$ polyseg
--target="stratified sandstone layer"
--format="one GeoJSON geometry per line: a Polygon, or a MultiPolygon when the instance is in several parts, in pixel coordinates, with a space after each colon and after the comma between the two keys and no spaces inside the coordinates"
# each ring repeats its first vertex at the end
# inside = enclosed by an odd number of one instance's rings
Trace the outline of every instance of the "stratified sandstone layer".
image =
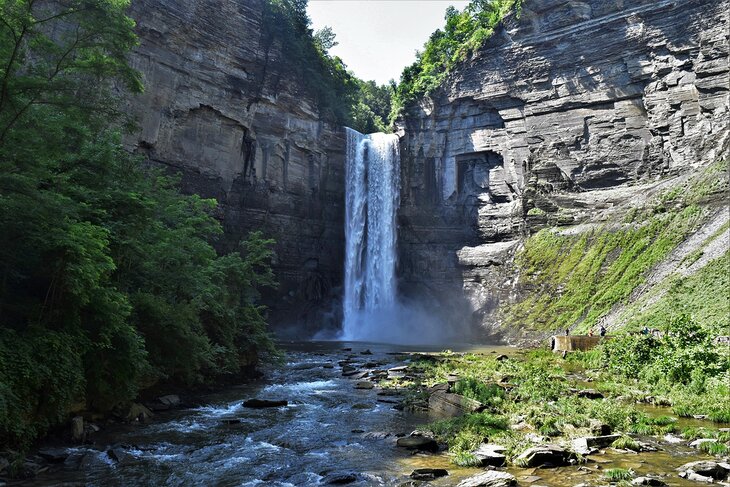
{"type": "Polygon", "coordinates": [[[283,53],[280,41],[267,33],[262,24],[263,0],[134,0],[132,9],[141,43],[132,56],[132,65],[142,73],[146,89],[144,94],[131,100],[129,110],[139,123],[139,131],[127,140],[128,147],[151,161],[182,173],[184,190],[217,199],[226,234],[220,248],[230,251],[250,230],[260,230],[276,240],[275,271],[281,287],[266,299],[273,309],[272,321],[278,325],[321,326],[321,310],[341,279],[344,242],[343,226],[344,176],[344,129],[323,123],[317,108],[283,53]]]}
{"type": "Polygon", "coordinates": [[[572,231],[616,217],[610,209],[628,201],[638,202],[665,180],[718,160],[727,146],[729,117],[728,98],[728,15],[730,4],[727,0],[592,0],[588,1],[526,0],[520,18],[510,17],[483,49],[453,73],[442,89],[409,110],[402,123],[402,206],[400,214],[400,270],[405,294],[429,294],[441,299],[445,307],[468,304],[475,324],[498,327],[493,311],[502,303],[515,299],[517,275],[510,262],[525,236],[544,226],[572,226],[572,231]]]}

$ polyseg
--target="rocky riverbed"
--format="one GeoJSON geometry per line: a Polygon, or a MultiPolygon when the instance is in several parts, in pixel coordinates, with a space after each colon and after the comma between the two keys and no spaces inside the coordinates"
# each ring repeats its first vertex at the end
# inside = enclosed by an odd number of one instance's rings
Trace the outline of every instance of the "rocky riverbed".
{"type": "MultiPolygon", "coordinates": [[[[205,397],[203,406],[159,412],[146,424],[136,422],[108,427],[95,435],[93,444],[42,450],[43,455],[29,458],[44,470],[32,480],[8,482],[20,486],[117,486],[138,485],[305,486],[309,485],[476,486],[522,485],[543,486],[609,485],[611,470],[627,471],[635,485],[697,485],[703,481],[724,482],[730,468],[721,458],[700,452],[698,445],[676,435],[632,436],[639,448],[619,448],[613,443],[618,436],[605,432],[572,440],[551,439],[536,433],[530,439],[534,443],[517,458],[505,463],[505,447],[490,442],[480,446],[477,457],[483,459],[481,467],[461,467],[454,465],[445,445],[429,435],[423,424],[460,414],[459,409],[479,410],[480,404],[461,400],[450,384],[434,386],[422,394],[398,386],[424,373],[416,364],[425,356],[400,348],[370,344],[312,343],[289,345],[285,364],[267,371],[266,379],[205,397]]],[[[519,353],[514,349],[487,347],[478,351],[491,359],[512,360],[519,353]]],[[[653,408],[651,414],[667,414],[664,408],[653,408]]],[[[427,360],[439,360],[438,355],[426,355],[427,360]]],[[[706,424],[697,419],[689,425],[706,424]]]]}

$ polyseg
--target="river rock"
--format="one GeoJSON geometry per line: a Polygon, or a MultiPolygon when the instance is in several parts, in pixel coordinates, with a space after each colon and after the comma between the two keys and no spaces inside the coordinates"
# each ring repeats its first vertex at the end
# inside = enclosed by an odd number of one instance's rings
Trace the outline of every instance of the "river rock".
{"type": "Polygon", "coordinates": [[[145,422],[155,415],[149,409],[142,404],[136,403],[132,403],[130,406],[125,418],[126,420],[131,421],[136,421],[145,422]]]}
{"type": "Polygon", "coordinates": [[[53,463],[63,463],[69,456],[69,451],[64,448],[43,448],[38,451],[38,455],[48,462],[53,463]]]}
{"type": "Polygon", "coordinates": [[[81,416],[75,416],[71,421],[72,435],[73,441],[81,441],[85,438],[84,431],[85,431],[84,426],[84,418],[81,416]]]}
{"type": "Polygon", "coordinates": [[[482,444],[477,449],[472,452],[472,454],[479,462],[479,466],[484,467],[492,466],[495,467],[502,467],[506,462],[506,448],[500,445],[492,444],[482,444]]]}
{"type": "Polygon", "coordinates": [[[360,352],[361,355],[371,355],[373,354],[371,350],[367,349],[360,352]]]}
{"type": "Polygon", "coordinates": [[[652,477],[642,476],[643,477],[638,477],[632,480],[630,484],[638,486],[644,485],[656,487],[662,487],[668,485],[660,479],[652,477]]]}
{"type": "Polygon", "coordinates": [[[358,481],[358,474],[353,472],[335,472],[327,475],[321,480],[321,483],[327,485],[344,485],[352,483],[358,481]]]}
{"type": "Polygon", "coordinates": [[[372,382],[366,381],[360,381],[355,384],[354,388],[356,389],[360,389],[367,390],[372,389],[376,386],[372,382]]]}
{"type": "Polygon", "coordinates": [[[572,440],[572,447],[574,452],[583,455],[590,455],[600,448],[605,448],[609,446],[621,436],[619,435],[604,435],[606,436],[583,437],[572,440]]]}
{"type": "Polygon", "coordinates": [[[512,475],[506,472],[496,471],[489,471],[468,478],[460,482],[456,487],[508,487],[517,485],[517,479],[512,475]]]}
{"type": "Polygon", "coordinates": [[[479,401],[456,394],[443,392],[434,392],[429,398],[428,404],[430,410],[449,416],[457,416],[478,411],[485,407],[479,401]]]}
{"type": "Polygon", "coordinates": [[[707,443],[716,443],[717,441],[716,439],[708,438],[703,438],[701,439],[697,439],[693,441],[689,444],[690,447],[695,448],[700,448],[702,444],[707,443]]]}
{"type": "Polygon", "coordinates": [[[135,461],[135,457],[129,453],[121,447],[113,447],[109,449],[108,448],[107,453],[108,457],[114,461],[119,464],[128,464],[135,461]]]}
{"type": "Polygon", "coordinates": [[[398,438],[396,444],[397,446],[411,450],[425,451],[432,452],[437,452],[439,449],[437,442],[432,438],[427,436],[414,435],[406,437],[398,438]]]}
{"type": "Polygon", "coordinates": [[[160,403],[169,407],[178,407],[181,403],[181,398],[177,395],[172,394],[159,397],[158,400],[160,403]]]}
{"type": "Polygon", "coordinates": [[[555,467],[567,465],[575,458],[574,454],[557,445],[542,445],[529,448],[515,459],[515,463],[523,467],[555,467]]]}
{"type": "Polygon", "coordinates": [[[283,400],[270,400],[260,399],[254,398],[243,402],[243,407],[250,408],[270,408],[287,406],[289,401],[283,400]]]}
{"type": "Polygon", "coordinates": [[[415,480],[428,481],[432,480],[449,475],[448,471],[444,469],[434,468],[420,468],[414,470],[410,475],[411,478],[415,480]]]}
{"type": "Polygon", "coordinates": [[[577,391],[577,396],[582,398],[593,399],[603,399],[604,395],[600,392],[593,389],[583,389],[577,391]]]}
{"type": "Polygon", "coordinates": [[[730,473],[730,464],[721,462],[702,460],[685,464],[678,468],[679,476],[691,480],[698,480],[697,476],[705,477],[709,479],[720,480],[725,480],[730,473]]]}

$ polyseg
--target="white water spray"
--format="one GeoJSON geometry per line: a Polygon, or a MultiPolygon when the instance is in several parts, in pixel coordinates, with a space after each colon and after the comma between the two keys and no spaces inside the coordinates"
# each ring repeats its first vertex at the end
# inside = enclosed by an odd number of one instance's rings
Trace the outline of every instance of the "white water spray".
{"type": "Polygon", "coordinates": [[[365,135],[347,127],[346,196],[346,240],[344,318],[342,339],[350,341],[388,341],[388,329],[394,326],[389,320],[375,318],[396,306],[396,240],[397,236],[396,213],[399,204],[400,164],[398,136],[379,133],[365,135]]]}

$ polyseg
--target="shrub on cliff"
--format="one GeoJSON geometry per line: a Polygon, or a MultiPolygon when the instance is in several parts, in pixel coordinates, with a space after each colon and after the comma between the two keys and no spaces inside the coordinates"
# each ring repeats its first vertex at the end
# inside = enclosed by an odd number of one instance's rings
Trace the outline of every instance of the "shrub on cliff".
{"type": "Polygon", "coordinates": [[[64,418],[71,406],[105,409],[135,396],[139,388],[159,379],[189,384],[239,372],[253,354],[274,353],[256,289],[274,284],[269,264],[271,242],[254,233],[235,253],[219,257],[211,244],[222,232],[219,222],[212,217],[215,201],[180,194],[177,179],[146,166],[123,150],[117,129],[124,121],[117,99],[112,94],[121,82],[132,92],[141,90],[138,74],[126,64],[126,53],[136,43],[132,20],[124,15],[129,2],[114,0],[35,1],[0,0],[0,305],[0,443],[22,447],[64,418]]]}
{"type": "Polygon", "coordinates": [[[460,12],[452,6],[447,9],[445,16],[446,24],[443,30],[435,31],[418,54],[417,59],[411,66],[405,68],[401,76],[400,83],[394,93],[391,122],[398,116],[406,104],[438,88],[458,63],[464,61],[484,44],[492,35],[496,27],[509,12],[515,10],[519,12],[522,0],[474,0],[460,12]]]}

